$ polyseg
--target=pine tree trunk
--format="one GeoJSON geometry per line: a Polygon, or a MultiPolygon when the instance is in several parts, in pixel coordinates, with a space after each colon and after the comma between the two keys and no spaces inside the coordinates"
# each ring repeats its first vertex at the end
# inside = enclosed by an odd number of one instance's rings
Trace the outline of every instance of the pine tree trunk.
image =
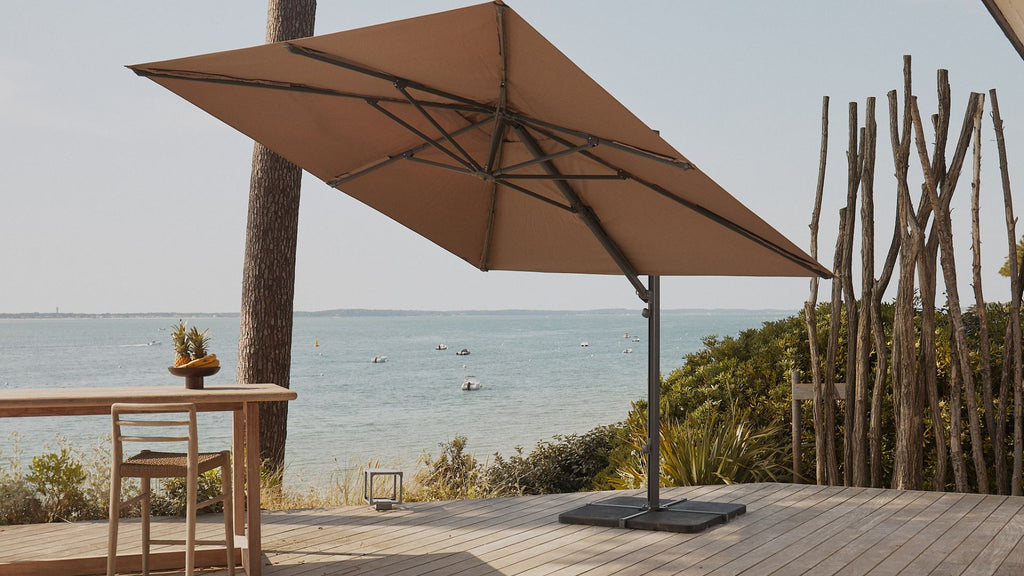
{"type": "MultiPolygon", "coordinates": [[[[241,384],[274,383],[287,388],[290,384],[290,371],[295,264],[300,194],[301,169],[257,143],[254,148],[243,273],[237,380],[241,384]]],[[[268,10],[267,43],[313,35],[316,5],[315,0],[270,0],[268,10]]],[[[260,404],[260,459],[272,474],[279,476],[283,470],[287,435],[287,402],[260,404]]]]}

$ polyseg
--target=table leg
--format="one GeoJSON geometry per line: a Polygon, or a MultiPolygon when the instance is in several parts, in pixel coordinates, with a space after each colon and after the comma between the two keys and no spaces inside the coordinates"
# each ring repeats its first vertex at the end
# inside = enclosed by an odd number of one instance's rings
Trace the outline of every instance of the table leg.
{"type": "Polygon", "coordinates": [[[240,408],[232,411],[233,419],[232,446],[233,462],[233,520],[235,537],[235,547],[245,551],[249,547],[246,543],[246,504],[245,483],[247,470],[246,465],[246,438],[245,434],[246,426],[244,409],[240,408]]]}
{"type": "Polygon", "coordinates": [[[248,549],[242,558],[248,561],[247,572],[248,576],[262,576],[261,516],[260,477],[259,402],[247,402],[245,406],[246,427],[245,431],[247,456],[246,460],[247,476],[249,483],[247,515],[247,523],[248,549]]]}

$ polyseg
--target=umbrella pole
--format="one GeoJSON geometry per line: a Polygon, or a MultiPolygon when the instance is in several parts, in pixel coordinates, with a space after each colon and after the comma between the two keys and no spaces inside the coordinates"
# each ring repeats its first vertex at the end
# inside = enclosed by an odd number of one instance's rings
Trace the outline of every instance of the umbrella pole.
{"type": "Polygon", "coordinates": [[[663,507],[660,497],[660,338],[660,277],[652,274],[648,279],[644,315],[648,320],[648,435],[646,447],[648,476],[646,503],[641,496],[615,496],[560,513],[558,518],[561,523],[623,528],[694,533],[724,522],[747,511],[744,504],[693,501],[683,498],[668,502],[663,507]]]}
{"type": "Polygon", "coordinates": [[[649,296],[647,309],[648,323],[649,364],[648,369],[648,439],[647,443],[648,461],[648,499],[647,508],[652,511],[660,509],[660,455],[659,451],[660,433],[659,417],[660,411],[660,277],[651,275],[648,279],[649,296]]]}

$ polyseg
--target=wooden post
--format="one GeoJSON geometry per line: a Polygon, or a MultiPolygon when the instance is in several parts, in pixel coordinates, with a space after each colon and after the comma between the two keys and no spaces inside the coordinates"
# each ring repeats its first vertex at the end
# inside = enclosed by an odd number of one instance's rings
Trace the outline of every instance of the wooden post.
{"type": "MultiPolygon", "coordinates": [[[[979,103],[973,119],[973,170],[971,202],[972,236],[972,265],[973,285],[979,329],[979,349],[981,384],[985,425],[989,435],[993,436],[996,424],[992,391],[991,357],[989,335],[989,324],[982,284],[981,268],[980,211],[981,144],[984,94],[978,94],[979,103]]],[[[1002,446],[993,443],[993,457],[995,461],[995,493],[999,493],[1005,474],[1002,446]]]]}
{"type": "Polygon", "coordinates": [[[801,410],[800,401],[796,399],[795,390],[800,381],[799,371],[791,370],[791,415],[793,479],[793,483],[800,483],[802,474],[801,473],[802,460],[801,447],[802,443],[801,432],[801,410]]]}
{"type": "MultiPolygon", "coordinates": [[[[996,90],[989,91],[992,110],[992,118],[996,135],[1004,200],[1004,206],[1009,250],[1008,254],[1009,272],[1011,285],[1010,318],[1007,327],[1007,337],[1004,341],[1004,350],[1014,350],[1013,355],[1006,355],[1003,368],[1004,374],[1000,389],[1000,408],[999,421],[1003,423],[1003,414],[1007,403],[1008,389],[1010,382],[1008,375],[1012,366],[1012,379],[1014,403],[1014,456],[1010,487],[1011,494],[1016,496],[1021,495],[1022,444],[1024,446],[1024,431],[1022,431],[1022,400],[1021,396],[1022,372],[1021,349],[1020,303],[1024,284],[1021,280],[1016,251],[1015,219],[1012,203],[1012,197],[1009,179],[1003,127],[998,105],[996,90]]],[[[1005,437],[1005,427],[1001,425],[996,429],[996,440],[1001,443],[1005,437]]]]}
{"type": "MultiPolygon", "coordinates": [[[[940,199],[927,154],[927,146],[919,113],[915,100],[912,106],[915,133],[920,160],[925,177],[925,188],[934,213],[934,229],[937,233],[940,247],[940,259],[948,301],[952,338],[955,343],[956,356],[953,360],[959,362],[960,374],[963,382],[969,422],[972,448],[978,491],[983,494],[989,491],[987,465],[984,460],[983,444],[973,377],[957,286],[957,278],[953,250],[948,198],[946,204],[940,199]]],[[[980,94],[971,94],[963,128],[952,163],[943,183],[943,196],[952,196],[973,130],[973,121],[980,94]]]]}
{"type": "MultiPolygon", "coordinates": [[[[814,384],[813,422],[815,433],[816,459],[816,483],[821,484],[833,483],[836,476],[835,447],[832,437],[834,426],[834,403],[826,400],[821,369],[818,339],[816,310],[818,291],[818,277],[810,280],[810,297],[804,304],[805,319],[807,326],[812,380],[814,384]]],[[[824,95],[822,106],[822,124],[819,169],[814,208],[810,225],[810,248],[812,258],[816,260],[818,251],[818,230],[826,167],[828,136],[828,111],[829,97],[824,95]]]]}

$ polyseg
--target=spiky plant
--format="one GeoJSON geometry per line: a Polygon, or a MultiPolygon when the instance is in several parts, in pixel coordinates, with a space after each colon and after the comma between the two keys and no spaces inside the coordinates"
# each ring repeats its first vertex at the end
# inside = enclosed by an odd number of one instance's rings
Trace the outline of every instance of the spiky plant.
{"type": "Polygon", "coordinates": [[[172,342],[176,356],[174,362],[175,367],[181,366],[191,361],[190,350],[186,325],[183,321],[179,320],[177,324],[172,326],[172,342]]]}
{"type": "MultiPolygon", "coordinates": [[[[683,486],[778,481],[787,475],[787,455],[783,445],[779,440],[781,429],[777,424],[758,429],[750,424],[750,410],[734,405],[726,409],[706,404],[681,422],[661,421],[660,468],[660,486],[683,486]]],[[[617,467],[617,477],[610,481],[615,488],[638,488],[645,484],[648,472],[647,463],[642,447],[646,440],[646,423],[633,421],[630,432],[630,444],[633,449],[627,457],[613,459],[617,467]]]]}
{"type": "Polygon", "coordinates": [[[192,358],[194,360],[205,357],[208,353],[208,348],[210,339],[207,335],[208,329],[201,332],[194,325],[188,332],[187,338],[192,358]]]}

